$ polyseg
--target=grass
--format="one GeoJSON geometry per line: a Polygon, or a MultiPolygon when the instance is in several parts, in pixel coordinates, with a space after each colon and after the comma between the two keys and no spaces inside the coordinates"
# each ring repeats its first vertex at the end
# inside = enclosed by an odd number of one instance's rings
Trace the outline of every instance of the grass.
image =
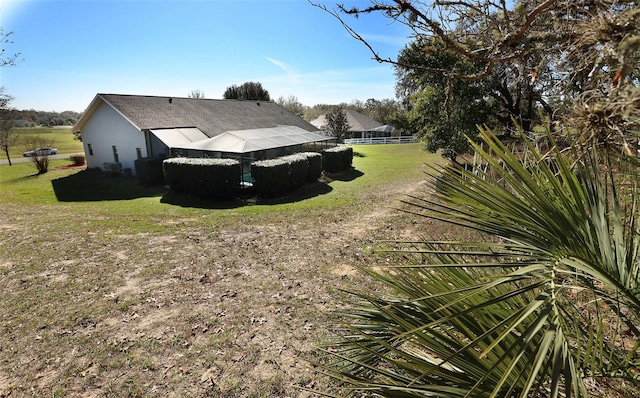
{"type": "Polygon", "coordinates": [[[388,260],[371,254],[381,240],[413,235],[418,227],[390,209],[404,193],[415,188],[423,178],[422,163],[440,161],[436,156],[422,152],[418,144],[355,147],[354,170],[331,176],[324,183],[311,184],[289,196],[269,201],[213,203],[173,194],[163,189],[140,187],[134,179],[104,177],[93,172],[56,168],[70,161],[54,160],[48,173],[39,175],[31,164],[0,165],[0,234],[0,290],[4,293],[0,316],[0,395],[129,396],[306,396],[298,387],[328,388],[307,361],[313,358],[314,344],[329,332],[329,312],[340,305],[339,289],[367,282],[353,271],[353,265],[375,265],[388,260]]]}
{"type": "Polygon", "coordinates": [[[11,147],[9,153],[12,159],[22,158],[22,153],[35,148],[26,148],[24,142],[28,136],[37,136],[51,142],[53,147],[57,148],[60,154],[69,154],[84,153],[83,145],[81,141],[75,139],[74,135],[69,127],[38,127],[28,128],[13,128],[18,135],[18,141],[15,145],[11,147]]]}
{"type": "Polygon", "coordinates": [[[217,203],[195,198],[186,198],[157,187],[150,188],[138,185],[135,179],[103,177],[101,173],[89,170],[64,169],[60,166],[70,165],[68,160],[51,160],[49,173],[37,175],[34,165],[28,163],[0,166],[0,185],[10,187],[0,192],[0,202],[15,202],[24,205],[34,205],[57,202],[70,203],[100,202],[101,207],[106,205],[112,212],[128,208],[145,212],[154,212],[166,208],[173,208],[177,205],[182,208],[227,210],[232,214],[257,214],[299,210],[329,209],[358,204],[354,202],[363,190],[372,191],[385,190],[399,181],[422,179],[421,164],[425,161],[434,161],[439,159],[434,155],[421,152],[419,144],[380,146],[356,146],[356,151],[362,155],[354,157],[354,169],[327,178],[325,183],[310,184],[286,197],[262,201],[252,206],[246,206],[244,202],[217,203]],[[151,202],[157,207],[153,209],[148,208],[151,202]]]}

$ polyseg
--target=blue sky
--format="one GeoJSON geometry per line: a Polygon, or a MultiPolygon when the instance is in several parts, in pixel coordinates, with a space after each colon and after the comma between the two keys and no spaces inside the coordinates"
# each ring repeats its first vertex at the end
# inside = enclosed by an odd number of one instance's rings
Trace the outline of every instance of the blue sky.
{"type": "MultiPolygon", "coordinates": [[[[50,111],[83,111],[97,93],[186,96],[193,90],[202,90],[207,98],[221,98],[227,86],[251,81],[260,82],[273,99],[294,95],[305,105],[324,103],[335,104],[355,100],[394,98],[395,78],[391,66],[377,63],[364,45],[351,37],[334,17],[303,0],[130,0],[126,1],[78,0],[0,0],[0,23],[5,32],[14,31],[11,44],[6,47],[6,53],[20,52],[22,60],[15,66],[0,69],[0,82],[6,93],[15,97],[12,107],[50,111]]],[[[348,20],[383,56],[395,58],[408,39],[409,32],[406,27],[376,14],[348,20]]],[[[316,1],[334,8],[336,2],[364,6],[370,3],[366,0],[345,1],[316,1]]]]}

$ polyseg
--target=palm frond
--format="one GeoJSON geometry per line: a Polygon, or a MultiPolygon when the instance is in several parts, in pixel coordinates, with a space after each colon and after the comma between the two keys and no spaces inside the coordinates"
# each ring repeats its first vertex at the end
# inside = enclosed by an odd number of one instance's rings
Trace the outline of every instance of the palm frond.
{"type": "Polygon", "coordinates": [[[617,176],[607,157],[597,150],[560,151],[549,134],[549,149],[543,153],[532,143],[524,139],[529,161],[525,162],[488,131],[481,128],[480,143],[471,143],[484,165],[470,171],[450,164],[442,170],[433,168],[427,173],[435,182],[436,194],[432,197],[409,196],[403,201],[409,213],[465,227],[478,232],[478,241],[432,240],[400,242],[390,251],[399,255],[399,264],[379,271],[361,270],[383,286],[385,292],[352,292],[355,305],[340,314],[344,322],[342,331],[325,349],[338,360],[325,368],[334,377],[349,386],[348,391],[363,391],[389,397],[476,397],[589,396],[585,378],[621,378],[640,386],[638,317],[640,313],[639,262],[640,243],[635,186],[620,191],[617,176]]]}

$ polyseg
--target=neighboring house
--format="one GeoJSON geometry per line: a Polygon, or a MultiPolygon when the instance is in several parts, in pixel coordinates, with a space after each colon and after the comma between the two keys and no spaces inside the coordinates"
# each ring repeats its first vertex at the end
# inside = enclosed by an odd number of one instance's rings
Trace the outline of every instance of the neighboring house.
{"type": "Polygon", "coordinates": [[[118,163],[123,169],[135,174],[134,161],[139,158],[169,157],[175,155],[187,156],[234,157],[242,159],[247,163],[253,160],[270,158],[299,151],[303,145],[330,140],[311,124],[277,104],[272,102],[183,98],[108,94],[97,94],[72,131],[81,134],[88,168],[106,168],[118,163]]]}
{"type": "MultiPolygon", "coordinates": [[[[354,138],[386,137],[391,136],[391,131],[386,131],[383,127],[381,123],[365,115],[353,110],[345,110],[348,122],[351,127],[347,132],[347,136],[354,138]]],[[[326,115],[322,115],[309,123],[319,129],[324,130],[326,125],[326,115]]]]}

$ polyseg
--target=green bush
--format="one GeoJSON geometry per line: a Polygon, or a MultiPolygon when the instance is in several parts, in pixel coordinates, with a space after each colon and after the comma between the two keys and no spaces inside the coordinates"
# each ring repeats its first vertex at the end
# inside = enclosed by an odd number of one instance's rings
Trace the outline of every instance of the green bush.
{"type": "Polygon", "coordinates": [[[142,185],[151,186],[162,185],[165,183],[163,171],[163,159],[157,158],[142,158],[134,161],[134,164],[137,178],[142,185]]]}
{"type": "Polygon", "coordinates": [[[322,170],[322,155],[317,152],[305,152],[299,154],[306,157],[308,165],[307,180],[309,182],[314,182],[318,180],[321,176],[322,170]]]}
{"type": "Polygon", "coordinates": [[[227,159],[183,158],[171,158],[163,161],[163,170],[165,182],[170,185],[173,191],[204,198],[215,200],[224,200],[233,198],[234,191],[240,185],[241,168],[240,164],[237,160],[227,159]]]}
{"type": "Polygon", "coordinates": [[[307,183],[309,164],[306,156],[300,154],[296,154],[285,157],[289,164],[290,170],[290,189],[295,190],[303,186],[307,183]]]}
{"type": "Polygon", "coordinates": [[[277,158],[273,159],[253,162],[251,165],[251,171],[254,182],[253,187],[259,195],[266,197],[274,197],[282,195],[289,191],[291,186],[290,171],[290,162],[285,158],[277,158]]]}
{"type": "Polygon", "coordinates": [[[351,168],[353,156],[353,148],[343,145],[333,147],[322,151],[322,166],[325,171],[329,173],[334,173],[346,170],[351,168]]]}
{"type": "Polygon", "coordinates": [[[282,195],[289,191],[298,189],[308,182],[315,181],[320,177],[322,170],[322,154],[311,152],[301,153],[268,160],[254,162],[251,166],[251,173],[254,180],[254,187],[257,193],[266,197],[274,197],[282,195]]]}
{"type": "Polygon", "coordinates": [[[70,161],[72,161],[73,165],[76,166],[80,166],[85,164],[85,156],[82,154],[72,154],[74,155],[70,155],[70,161]]]}

